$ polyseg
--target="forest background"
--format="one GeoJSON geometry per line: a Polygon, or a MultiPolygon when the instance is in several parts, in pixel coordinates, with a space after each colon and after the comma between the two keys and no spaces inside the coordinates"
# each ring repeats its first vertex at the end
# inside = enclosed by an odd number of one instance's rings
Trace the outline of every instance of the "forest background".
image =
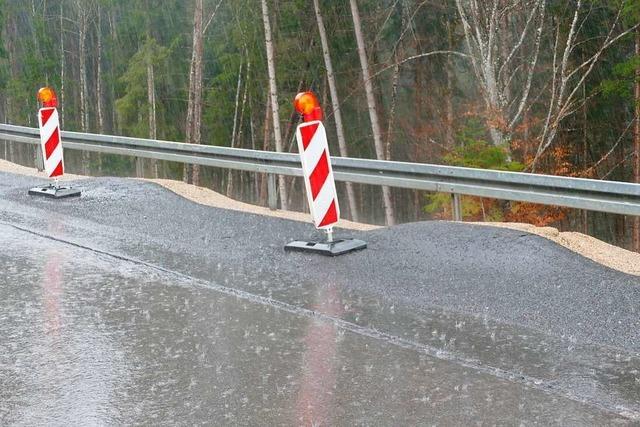
{"type": "MultiPolygon", "coordinates": [[[[315,90],[324,108],[331,149],[334,155],[454,165],[634,182],[640,182],[640,2],[633,0],[0,0],[0,122],[35,126],[36,90],[47,84],[57,89],[63,129],[223,146],[295,152],[294,131],[299,119],[291,103],[300,90],[315,90]]],[[[467,197],[463,199],[464,220],[527,222],[580,231],[640,252],[640,219],[530,204],[467,197]]],[[[159,177],[186,180],[252,203],[266,204],[266,176],[108,155],[68,153],[68,170],[86,174],[159,177]]],[[[360,221],[384,224],[452,217],[448,195],[356,185],[339,184],[343,216],[360,221]]],[[[306,208],[301,180],[279,178],[280,207],[304,211],[306,208]]],[[[32,166],[34,150],[0,141],[0,157],[32,166]]]]}

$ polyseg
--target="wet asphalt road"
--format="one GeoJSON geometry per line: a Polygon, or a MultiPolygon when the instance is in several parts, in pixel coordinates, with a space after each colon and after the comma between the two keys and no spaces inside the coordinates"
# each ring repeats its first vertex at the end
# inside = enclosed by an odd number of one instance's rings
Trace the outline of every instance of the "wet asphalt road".
{"type": "Polygon", "coordinates": [[[340,232],[368,240],[369,250],[335,259],[283,253],[283,243],[314,235],[310,225],[195,205],[153,184],[117,179],[96,179],[80,182],[84,195],[78,200],[53,201],[28,197],[25,191],[39,180],[0,173],[0,425],[136,424],[291,425],[533,424],[586,425],[630,424],[640,422],[640,280],[599,266],[544,239],[515,231],[449,223],[421,223],[364,233],[340,232]]]}

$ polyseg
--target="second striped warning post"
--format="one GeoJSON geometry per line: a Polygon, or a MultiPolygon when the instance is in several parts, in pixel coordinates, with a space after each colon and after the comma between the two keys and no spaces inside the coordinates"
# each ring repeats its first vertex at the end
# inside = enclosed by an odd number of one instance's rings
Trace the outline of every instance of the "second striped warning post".
{"type": "Polygon", "coordinates": [[[367,244],[363,241],[354,239],[336,239],[333,235],[333,228],[340,218],[340,211],[325,128],[322,122],[322,110],[317,99],[312,92],[303,92],[296,96],[295,105],[296,109],[303,117],[304,122],[299,125],[296,131],[296,136],[302,165],[304,180],[309,207],[313,223],[317,229],[325,230],[327,240],[321,241],[294,241],[285,246],[285,250],[294,251],[313,252],[331,256],[341,255],[353,251],[366,248],[367,244]]]}

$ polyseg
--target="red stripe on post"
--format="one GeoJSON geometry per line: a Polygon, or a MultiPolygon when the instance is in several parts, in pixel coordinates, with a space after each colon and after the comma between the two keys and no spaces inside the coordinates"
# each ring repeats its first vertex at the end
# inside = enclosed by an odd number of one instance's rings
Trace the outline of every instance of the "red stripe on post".
{"type": "Polygon", "coordinates": [[[319,125],[318,123],[314,123],[314,124],[306,126],[301,126],[300,129],[304,149],[306,150],[310,143],[313,137],[314,136],[319,125]]]}
{"type": "Polygon", "coordinates": [[[60,161],[57,166],[54,170],[50,176],[50,177],[54,177],[63,175],[63,165],[62,161],[60,161]]]}
{"type": "Polygon", "coordinates": [[[46,108],[41,109],[41,118],[42,126],[44,126],[52,115],[55,110],[55,108],[46,108]]]}
{"type": "Polygon", "coordinates": [[[336,207],[335,200],[333,200],[322,221],[319,225],[318,227],[321,227],[325,226],[330,225],[337,222],[337,212],[336,207]]]}
{"type": "Polygon", "coordinates": [[[329,167],[326,149],[319,160],[313,171],[309,177],[309,179],[312,195],[314,201],[322,188],[329,174],[329,167]]]}
{"type": "Polygon", "coordinates": [[[56,148],[60,142],[59,134],[59,130],[60,129],[56,128],[55,129],[45,145],[45,151],[46,159],[49,159],[56,148]]]}

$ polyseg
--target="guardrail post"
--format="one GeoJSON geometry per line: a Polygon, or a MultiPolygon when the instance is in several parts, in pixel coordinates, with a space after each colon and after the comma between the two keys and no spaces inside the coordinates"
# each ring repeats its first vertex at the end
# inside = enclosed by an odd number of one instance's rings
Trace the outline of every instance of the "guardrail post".
{"type": "Polygon", "coordinates": [[[36,169],[40,172],[44,171],[44,162],[43,155],[42,151],[39,146],[36,146],[35,155],[35,165],[36,169]]]}
{"type": "Polygon", "coordinates": [[[458,194],[453,193],[452,195],[451,193],[452,200],[452,204],[453,220],[456,221],[461,221],[463,220],[462,216],[461,201],[461,196],[458,194]]]}
{"type": "Polygon", "coordinates": [[[268,196],[268,205],[269,209],[273,210],[277,210],[277,197],[276,174],[268,174],[267,190],[268,196]]]}

